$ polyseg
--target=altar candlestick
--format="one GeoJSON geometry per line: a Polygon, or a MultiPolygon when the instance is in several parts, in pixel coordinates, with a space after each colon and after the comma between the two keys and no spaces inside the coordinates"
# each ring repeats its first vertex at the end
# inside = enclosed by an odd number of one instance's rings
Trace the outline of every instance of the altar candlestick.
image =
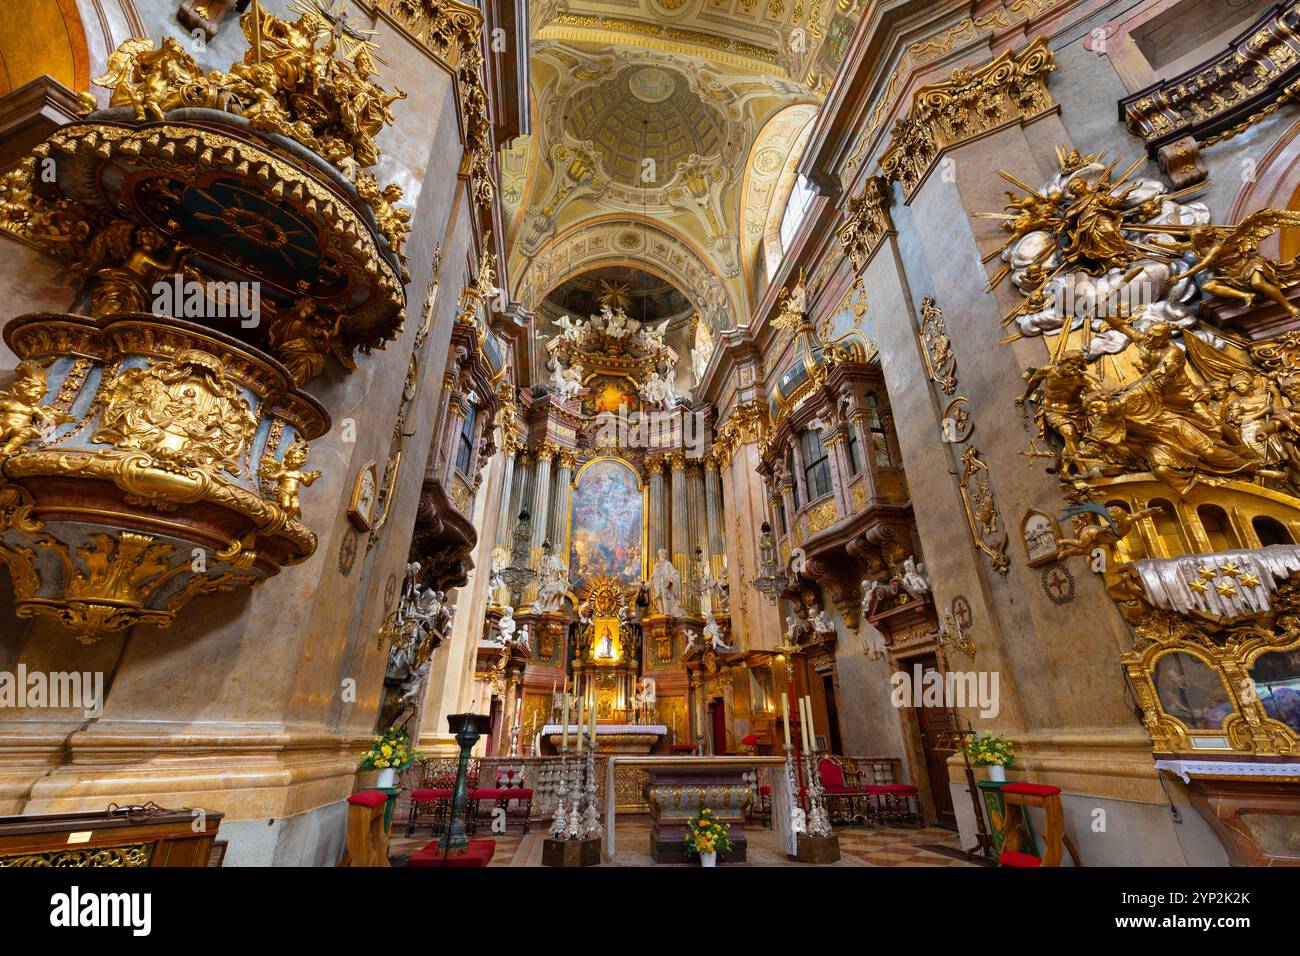
{"type": "Polygon", "coordinates": [[[781,700],[784,730],[784,744],[787,749],[791,747],[791,736],[789,710],[787,695],[781,694],[781,700]]]}

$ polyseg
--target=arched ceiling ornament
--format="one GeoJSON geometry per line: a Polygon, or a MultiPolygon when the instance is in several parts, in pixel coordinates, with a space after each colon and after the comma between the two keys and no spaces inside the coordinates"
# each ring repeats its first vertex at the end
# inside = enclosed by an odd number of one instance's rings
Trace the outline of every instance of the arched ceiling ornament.
{"type": "Polygon", "coordinates": [[[536,311],[549,293],[570,278],[606,265],[631,265],[658,276],[682,292],[712,329],[734,327],[737,311],[730,290],[703,255],[688,241],[656,224],[620,218],[588,222],[549,241],[532,259],[520,264],[514,274],[517,278],[513,296],[527,310],[536,311]]]}

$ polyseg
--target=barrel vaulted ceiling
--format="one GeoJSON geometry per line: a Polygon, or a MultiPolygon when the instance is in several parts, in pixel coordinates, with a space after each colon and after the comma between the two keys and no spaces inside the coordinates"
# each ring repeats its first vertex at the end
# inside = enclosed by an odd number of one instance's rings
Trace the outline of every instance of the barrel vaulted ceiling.
{"type": "Polygon", "coordinates": [[[831,82],[863,0],[539,0],[530,5],[533,133],[515,141],[502,155],[502,197],[506,215],[514,299],[533,310],[566,278],[597,268],[632,264],[676,286],[715,328],[744,322],[761,268],[757,266],[774,207],[784,203],[808,124],[831,82]]]}

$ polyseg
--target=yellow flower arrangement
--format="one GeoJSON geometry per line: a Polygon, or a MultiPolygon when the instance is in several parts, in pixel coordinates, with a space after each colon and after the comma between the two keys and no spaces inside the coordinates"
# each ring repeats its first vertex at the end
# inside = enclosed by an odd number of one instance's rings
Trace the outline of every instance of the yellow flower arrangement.
{"type": "Polygon", "coordinates": [[[979,734],[969,739],[966,748],[967,754],[975,764],[985,766],[993,765],[1007,767],[1013,764],[1015,756],[1012,741],[990,734],[979,734]]]}
{"type": "Polygon", "coordinates": [[[731,851],[732,845],[728,835],[730,827],[721,821],[710,808],[704,806],[688,823],[684,842],[688,855],[715,852],[723,856],[731,851]]]}
{"type": "Polygon", "coordinates": [[[421,754],[409,747],[409,734],[403,729],[392,727],[385,734],[375,734],[370,749],[363,754],[359,767],[363,770],[406,769],[417,759],[423,759],[421,754]]]}

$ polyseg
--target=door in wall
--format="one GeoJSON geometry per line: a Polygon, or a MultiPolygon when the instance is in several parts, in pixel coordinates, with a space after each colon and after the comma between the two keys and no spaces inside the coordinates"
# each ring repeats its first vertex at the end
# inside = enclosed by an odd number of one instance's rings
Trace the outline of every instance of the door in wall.
{"type": "MultiPolygon", "coordinates": [[[[919,707],[913,709],[921,737],[926,769],[935,806],[939,825],[956,829],[956,822],[946,760],[957,751],[949,743],[954,739],[950,732],[956,730],[953,711],[944,707],[919,707]]],[[[937,669],[935,655],[928,655],[919,659],[924,674],[937,669]]]]}

